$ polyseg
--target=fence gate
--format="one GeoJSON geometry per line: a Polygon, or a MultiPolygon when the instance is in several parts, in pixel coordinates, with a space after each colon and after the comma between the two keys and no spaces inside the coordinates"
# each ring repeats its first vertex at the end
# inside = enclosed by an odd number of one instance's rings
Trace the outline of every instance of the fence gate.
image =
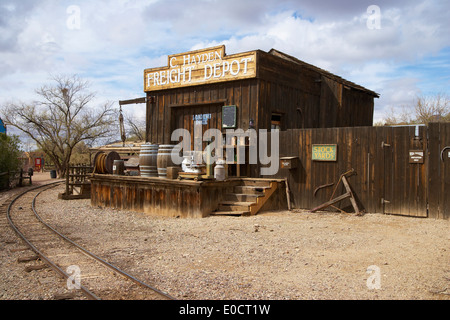
{"type": "Polygon", "coordinates": [[[429,217],[439,219],[450,219],[450,123],[431,123],[429,126],[429,182],[428,196],[429,206],[429,217]]]}
{"type": "Polygon", "coordinates": [[[386,131],[381,145],[384,155],[384,190],[382,199],[383,209],[384,213],[421,217],[427,217],[427,169],[428,165],[427,144],[427,127],[423,126],[411,126],[407,127],[393,127],[386,131]]]}

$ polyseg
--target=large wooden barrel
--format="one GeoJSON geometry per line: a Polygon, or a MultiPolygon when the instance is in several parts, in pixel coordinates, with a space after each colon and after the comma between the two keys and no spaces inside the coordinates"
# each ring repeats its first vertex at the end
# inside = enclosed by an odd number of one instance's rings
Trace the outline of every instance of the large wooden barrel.
{"type": "Polygon", "coordinates": [[[139,161],[139,167],[141,176],[148,177],[158,177],[157,165],[158,145],[156,144],[145,144],[141,146],[139,161]]]}
{"type": "Polygon", "coordinates": [[[160,145],[158,150],[157,163],[158,176],[161,178],[166,178],[167,176],[167,167],[174,167],[176,166],[172,160],[172,153],[174,149],[175,145],[160,145]]]}

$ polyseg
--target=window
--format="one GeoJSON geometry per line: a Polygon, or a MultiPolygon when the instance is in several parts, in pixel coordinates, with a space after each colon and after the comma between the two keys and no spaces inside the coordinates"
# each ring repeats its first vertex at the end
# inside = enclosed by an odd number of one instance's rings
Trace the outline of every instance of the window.
{"type": "Polygon", "coordinates": [[[271,119],[271,130],[272,130],[276,129],[281,130],[281,120],[282,116],[281,114],[273,113],[271,119]]]}

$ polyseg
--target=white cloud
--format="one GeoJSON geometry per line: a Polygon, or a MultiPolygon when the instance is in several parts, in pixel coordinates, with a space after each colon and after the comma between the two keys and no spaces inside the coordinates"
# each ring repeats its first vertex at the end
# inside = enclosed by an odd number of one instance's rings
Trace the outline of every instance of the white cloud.
{"type": "MultiPolygon", "coordinates": [[[[223,42],[234,52],[249,50],[259,47],[265,50],[276,48],[307,62],[318,66],[364,86],[381,94],[381,98],[376,100],[375,119],[379,118],[388,109],[410,104],[415,96],[421,93],[419,75],[401,70],[405,64],[413,65],[425,57],[442,49],[450,46],[450,40],[448,36],[449,24],[445,16],[448,11],[448,4],[438,1],[426,1],[411,3],[400,8],[389,7],[387,3],[381,3],[381,29],[368,30],[366,22],[368,15],[365,6],[350,10],[341,18],[318,13],[314,9],[315,2],[306,1],[309,12],[316,12],[320,19],[301,18],[291,10],[268,16],[266,21],[257,32],[240,38],[233,37],[223,42]]],[[[341,2],[328,2],[331,8],[326,12],[332,12],[333,6],[342,5],[341,2]]]]}
{"type": "Polygon", "coordinates": [[[418,73],[405,73],[401,67],[407,64],[413,65],[425,57],[450,46],[448,14],[449,5],[445,0],[375,1],[381,10],[381,30],[367,29],[368,7],[373,1],[262,0],[258,1],[171,0],[65,1],[3,0],[0,6],[0,88],[0,102],[19,97],[26,100],[33,96],[33,89],[48,81],[49,73],[78,73],[91,81],[100,98],[114,101],[143,96],[143,69],[166,65],[168,54],[221,44],[225,44],[228,54],[258,49],[267,50],[274,48],[330,71],[380,93],[381,97],[376,103],[378,113],[409,98],[413,92],[419,92],[423,81],[418,73]],[[73,30],[67,27],[67,9],[72,4],[80,7],[80,28],[73,30]]]}

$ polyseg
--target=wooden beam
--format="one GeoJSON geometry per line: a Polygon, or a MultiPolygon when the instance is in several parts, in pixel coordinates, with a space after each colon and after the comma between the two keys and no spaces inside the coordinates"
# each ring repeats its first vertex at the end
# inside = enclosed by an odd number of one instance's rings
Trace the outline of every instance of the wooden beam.
{"type": "Polygon", "coordinates": [[[119,101],[119,105],[137,104],[141,104],[146,103],[146,97],[142,97],[144,98],[140,98],[129,100],[127,100],[119,101]]]}
{"type": "Polygon", "coordinates": [[[338,197],[323,204],[311,210],[310,212],[313,213],[319,210],[324,209],[327,207],[332,205],[345,199],[349,197],[351,197],[351,193],[349,192],[346,193],[338,197]]]}
{"type": "Polygon", "coordinates": [[[350,200],[352,205],[354,209],[356,214],[359,215],[360,215],[359,209],[357,205],[356,201],[352,192],[349,184],[346,177],[344,175],[342,178],[342,181],[348,193],[350,193],[350,200]]]}
{"type": "Polygon", "coordinates": [[[350,201],[357,215],[360,215],[360,212],[353,194],[349,184],[344,174],[342,177],[342,181],[347,192],[346,193],[331,200],[315,208],[310,211],[312,213],[322,209],[324,209],[347,198],[349,198],[350,201]]]}
{"type": "Polygon", "coordinates": [[[227,99],[216,99],[218,100],[213,100],[205,102],[183,103],[173,103],[168,105],[170,109],[171,108],[188,107],[199,107],[213,105],[223,105],[227,103],[227,99]]]}

